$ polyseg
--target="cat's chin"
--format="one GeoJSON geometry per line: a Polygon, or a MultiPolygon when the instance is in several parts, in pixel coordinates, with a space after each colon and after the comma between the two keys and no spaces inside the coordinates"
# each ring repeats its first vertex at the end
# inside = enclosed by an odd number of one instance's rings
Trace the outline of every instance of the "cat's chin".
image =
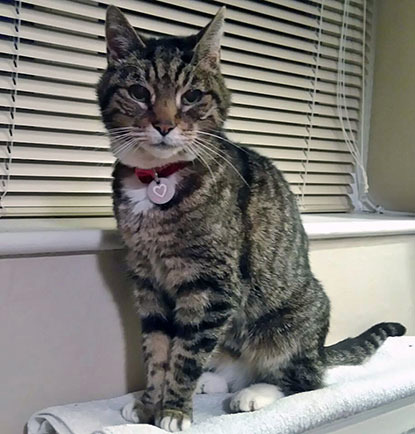
{"type": "Polygon", "coordinates": [[[119,161],[125,165],[131,167],[137,167],[145,169],[164,166],[168,164],[180,161],[191,161],[195,159],[195,155],[188,152],[181,148],[172,148],[166,149],[152,148],[151,150],[147,149],[140,149],[122,156],[119,161]]]}

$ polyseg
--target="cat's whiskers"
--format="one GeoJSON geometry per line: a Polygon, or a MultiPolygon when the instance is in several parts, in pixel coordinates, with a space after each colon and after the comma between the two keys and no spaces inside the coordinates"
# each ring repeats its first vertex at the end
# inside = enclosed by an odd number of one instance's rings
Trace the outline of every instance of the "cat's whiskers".
{"type": "Polygon", "coordinates": [[[115,156],[119,159],[122,157],[132,149],[128,146],[121,147],[117,148],[113,148],[112,150],[115,156]]]}
{"type": "Polygon", "coordinates": [[[133,137],[130,135],[126,136],[118,137],[113,137],[111,141],[111,143],[116,145],[121,144],[123,144],[133,141],[139,142],[139,138],[135,137],[133,137]]]}
{"type": "MultiPolygon", "coordinates": [[[[199,157],[202,161],[203,156],[207,159],[213,159],[217,163],[220,168],[224,167],[223,166],[221,163],[214,159],[211,154],[207,153],[207,151],[202,148],[198,148],[197,153],[198,159],[199,157]]],[[[208,163],[205,159],[205,166],[208,167],[208,168],[211,173],[212,178],[216,181],[216,177],[213,176],[212,172],[213,172],[208,163]]]]}
{"type": "Polygon", "coordinates": [[[198,158],[199,158],[208,170],[209,171],[214,182],[216,181],[216,179],[211,168],[210,167],[207,161],[204,159],[199,151],[201,151],[200,149],[198,150],[193,146],[191,142],[190,142],[186,145],[184,145],[186,149],[192,153],[198,158]]]}
{"type": "Polygon", "coordinates": [[[134,126],[127,126],[125,127],[117,127],[108,129],[109,132],[122,131],[131,131],[135,130],[139,131],[139,128],[138,128],[134,126]]]}
{"type": "Polygon", "coordinates": [[[125,139],[112,142],[112,148],[113,152],[117,158],[119,158],[131,151],[134,147],[135,148],[137,149],[141,147],[140,141],[136,139],[138,138],[133,137],[128,139],[125,139]]]}
{"type": "Polygon", "coordinates": [[[198,139],[195,139],[194,142],[198,147],[198,151],[203,153],[205,155],[210,159],[213,160],[218,164],[220,168],[224,167],[224,166],[221,161],[216,158],[216,156],[221,157],[224,161],[225,167],[228,162],[228,160],[222,155],[220,155],[218,150],[214,150],[205,145],[202,141],[201,143],[198,139]]]}
{"type": "Polygon", "coordinates": [[[130,139],[130,140],[113,144],[113,148],[114,146],[119,152],[123,152],[125,150],[130,148],[134,145],[136,144],[136,140],[130,139]]]}
{"type": "Polygon", "coordinates": [[[148,135],[144,132],[142,132],[134,130],[127,130],[125,131],[111,131],[109,132],[109,136],[112,142],[118,142],[127,141],[131,139],[139,141],[139,140],[144,138],[148,135]]]}
{"type": "Polygon", "coordinates": [[[220,168],[224,167],[222,164],[222,162],[216,159],[216,152],[219,152],[217,151],[211,150],[207,150],[205,145],[197,139],[194,139],[194,143],[197,145],[198,149],[198,151],[203,153],[205,155],[210,159],[215,161],[219,166],[220,168]]]}
{"type": "Polygon", "coordinates": [[[113,134],[109,136],[110,138],[110,140],[120,140],[132,138],[141,139],[146,137],[146,135],[145,134],[141,135],[128,133],[123,133],[125,134],[113,134]]]}
{"type": "Polygon", "coordinates": [[[146,137],[147,133],[143,131],[139,131],[136,127],[120,127],[118,128],[114,128],[109,130],[107,135],[109,136],[111,140],[115,140],[135,137],[136,138],[141,138],[146,137]]]}
{"type": "Polygon", "coordinates": [[[236,173],[247,186],[249,187],[249,185],[245,179],[240,173],[236,167],[225,157],[215,150],[208,146],[209,142],[204,141],[200,138],[194,140],[195,143],[205,150],[206,153],[211,153],[210,155],[213,159],[215,155],[224,160],[225,163],[229,165],[236,173]]]}
{"type": "Polygon", "coordinates": [[[228,143],[231,145],[244,152],[247,153],[247,150],[231,141],[221,136],[203,131],[199,130],[196,130],[196,134],[200,134],[213,137],[218,139],[226,143],[228,143]]]}
{"type": "Polygon", "coordinates": [[[212,143],[208,140],[207,140],[202,137],[197,137],[194,139],[198,141],[209,148],[209,150],[219,153],[225,157],[228,155],[226,152],[221,149],[217,147],[213,148],[212,145],[212,143]]]}

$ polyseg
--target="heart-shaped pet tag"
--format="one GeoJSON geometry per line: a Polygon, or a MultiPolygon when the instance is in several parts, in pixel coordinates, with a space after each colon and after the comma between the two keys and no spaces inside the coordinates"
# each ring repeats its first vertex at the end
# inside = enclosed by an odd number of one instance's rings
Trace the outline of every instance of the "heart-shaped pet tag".
{"type": "Polygon", "coordinates": [[[175,187],[173,183],[167,178],[159,178],[158,181],[154,180],[148,185],[147,190],[147,194],[150,201],[156,204],[164,204],[170,201],[173,197],[175,193],[175,187]]]}

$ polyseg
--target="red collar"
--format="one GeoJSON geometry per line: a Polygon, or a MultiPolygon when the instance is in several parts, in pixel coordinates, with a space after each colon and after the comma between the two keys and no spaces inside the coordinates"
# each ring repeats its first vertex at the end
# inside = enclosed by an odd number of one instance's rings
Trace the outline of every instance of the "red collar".
{"type": "Polygon", "coordinates": [[[144,169],[136,168],[134,169],[136,177],[143,183],[148,184],[156,178],[156,174],[159,177],[167,177],[180,170],[187,166],[190,163],[186,161],[181,161],[183,162],[178,162],[165,165],[166,166],[157,167],[150,169],[144,169]]]}

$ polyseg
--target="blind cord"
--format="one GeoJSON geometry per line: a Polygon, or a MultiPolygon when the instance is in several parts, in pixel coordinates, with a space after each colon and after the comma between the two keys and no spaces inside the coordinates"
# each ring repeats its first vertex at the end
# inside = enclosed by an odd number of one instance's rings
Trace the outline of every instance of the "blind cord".
{"type": "Polygon", "coordinates": [[[303,151],[305,151],[305,163],[303,162],[304,171],[301,175],[303,180],[303,183],[301,189],[300,204],[300,208],[304,208],[304,201],[305,191],[307,183],[308,167],[310,156],[311,143],[312,139],[313,123],[315,109],[317,89],[318,79],[318,75],[321,52],[321,41],[323,22],[323,14],[324,10],[325,0],[322,0],[320,8],[320,15],[319,20],[317,48],[317,52],[315,60],[314,79],[311,107],[311,113],[309,119],[310,123],[308,132],[310,132],[306,141],[307,146],[306,151],[303,147],[303,151]]]}
{"type": "Polygon", "coordinates": [[[13,71],[11,75],[13,86],[11,91],[10,122],[8,130],[8,140],[6,144],[6,150],[7,158],[4,164],[4,173],[1,174],[1,184],[2,190],[0,196],[0,216],[2,215],[5,208],[3,204],[4,199],[8,192],[11,173],[11,168],[13,156],[14,134],[15,128],[16,104],[18,77],[19,73],[20,41],[21,10],[21,0],[18,0],[14,2],[16,17],[14,21],[14,27],[16,34],[13,39],[13,46],[15,53],[13,57],[13,71]]]}
{"type": "MultiPolygon", "coordinates": [[[[355,138],[351,124],[348,108],[346,93],[346,49],[347,41],[348,21],[350,4],[349,0],[345,0],[344,5],[340,39],[339,43],[337,81],[337,90],[336,95],[338,115],[341,127],[346,144],[352,156],[354,161],[358,167],[363,178],[363,188],[366,193],[369,189],[366,169],[363,160],[362,153],[355,138]],[[347,126],[345,124],[344,120],[346,118],[347,126]]],[[[363,85],[365,73],[365,59],[362,57],[362,85],[363,85]]],[[[366,43],[366,34],[364,32],[362,40],[363,48],[366,43]]],[[[366,0],[363,0],[364,8],[364,14],[366,10],[366,0]]],[[[362,106],[364,103],[364,94],[362,90],[362,106]]]]}

